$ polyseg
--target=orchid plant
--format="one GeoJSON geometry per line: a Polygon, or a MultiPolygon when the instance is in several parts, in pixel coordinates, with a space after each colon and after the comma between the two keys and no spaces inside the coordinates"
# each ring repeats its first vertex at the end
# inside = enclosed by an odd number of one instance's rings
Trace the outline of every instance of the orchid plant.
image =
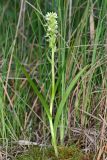
{"type": "MultiPolygon", "coordinates": [[[[55,63],[54,57],[56,50],[56,39],[58,31],[57,15],[56,13],[50,12],[51,13],[47,13],[45,17],[47,22],[46,24],[47,30],[46,36],[49,43],[49,47],[50,47],[52,53],[51,57],[51,61],[52,77],[52,90],[50,102],[50,113],[52,118],[53,105],[54,105],[55,89],[55,69],[54,71],[55,63]]],[[[55,134],[54,127],[52,120],[52,119],[51,117],[50,124],[51,134],[52,138],[52,142],[55,152],[56,155],[58,155],[57,147],[56,138],[55,134]]]]}
{"type": "MultiPolygon", "coordinates": [[[[61,99],[57,107],[56,113],[54,116],[54,122],[53,119],[53,115],[52,115],[54,104],[56,90],[57,86],[58,88],[57,81],[55,85],[55,60],[56,44],[56,40],[58,31],[57,14],[52,12],[48,13],[47,13],[45,17],[46,23],[46,37],[49,43],[49,47],[51,50],[51,59],[48,60],[51,62],[51,94],[50,103],[48,104],[44,95],[40,92],[38,88],[38,84],[34,83],[30,77],[30,76],[27,72],[25,68],[22,65],[21,67],[28,80],[34,91],[38,97],[47,115],[49,121],[50,127],[51,136],[52,140],[52,144],[54,148],[55,154],[58,158],[57,140],[57,131],[59,124],[61,116],[62,113],[66,102],[70,94],[70,93],[77,82],[84,73],[86,71],[87,67],[87,66],[80,70],[78,74],[76,75],[74,79],[72,79],[70,83],[65,90],[65,91],[62,98],[61,99]]],[[[58,82],[60,79],[60,77],[58,77],[58,82]]]]}

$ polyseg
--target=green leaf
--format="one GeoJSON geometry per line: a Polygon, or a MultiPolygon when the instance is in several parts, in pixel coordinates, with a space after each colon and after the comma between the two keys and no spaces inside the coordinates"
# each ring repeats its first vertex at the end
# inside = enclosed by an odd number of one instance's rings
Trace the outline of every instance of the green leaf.
{"type": "Polygon", "coordinates": [[[71,91],[79,79],[83,74],[85,70],[86,70],[88,66],[87,66],[83,68],[76,76],[72,81],[66,90],[61,101],[57,110],[54,123],[54,127],[55,135],[56,135],[57,130],[60,118],[62,111],[64,106],[71,91]]]}
{"type": "Polygon", "coordinates": [[[34,83],[32,79],[30,78],[29,74],[28,74],[23,66],[21,66],[22,70],[24,73],[28,81],[32,87],[34,91],[38,97],[45,110],[47,115],[50,121],[51,117],[52,118],[49,111],[49,106],[46,101],[44,97],[41,92],[39,92],[36,82],[34,83]]]}

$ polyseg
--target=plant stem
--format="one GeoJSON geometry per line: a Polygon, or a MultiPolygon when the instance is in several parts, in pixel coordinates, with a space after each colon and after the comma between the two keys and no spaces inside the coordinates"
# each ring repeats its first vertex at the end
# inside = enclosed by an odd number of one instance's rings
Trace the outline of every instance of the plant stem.
{"type": "Polygon", "coordinates": [[[55,73],[54,68],[54,62],[55,64],[54,59],[54,49],[52,49],[52,60],[51,64],[52,70],[52,92],[50,106],[50,114],[52,115],[53,108],[54,98],[55,84],[55,75],[54,71],[55,73]]]}
{"type": "MultiPolygon", "coordinates": [[[[55,50],[56,49],[52,48],[52,59],[51,63],[52,71],[52,92],[50,104],[50,113],[52,117],[52,115],[53,107],[54,99],[55,85],[55,75],[54,64],[55,66],[54,57],[55,50]]],[[[52,144],[54,148],[55,152],[55,154],[58,158],[58,154],[57,145],[55,133],[53,125],[52,118],[51,118],[50,122],[50,126],[52,139],[52,144]]]]}
{"type": "Polygon", "coordinates": [[[58,153],[57,146],[56,138],[54,129],[52,119],[50,121],[50,126],[52,139],[52,145],[53,145],[56,157],[58,157],[58,153]]]}

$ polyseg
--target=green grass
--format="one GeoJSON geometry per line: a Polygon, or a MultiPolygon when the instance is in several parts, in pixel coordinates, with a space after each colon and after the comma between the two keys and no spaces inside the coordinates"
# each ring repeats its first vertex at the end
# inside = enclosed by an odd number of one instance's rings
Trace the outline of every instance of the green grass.
{"type": "Polygon", "coordinates": [[[52,143],[51,142],[49,134],[50,133],[49,126],[49,120],[51,119],[54,126],[56,141],[64,146],[65,142],[65,138],[68,137],[67,141],[73,138],[71,132],[71,127],[89,129],[94,127],[97,131],[101,129],[101,117],[106,119],[105,112],[104,112],[106,104],[106,85],[107,87],[106,64],[107,59],[106,57],[107,49],[106,42],[107,44],[106,23],[107,18],[106,15],[107,2],[100,0],[93,1],[85,0],[68,1],[60,0],[45,1],[41,0],[21,1],[14,0],[14,2],[8,1],[0,1],[0,59],[3,63],[0,67],[1,78],[0,81],[0,136],[1,144],[5,145],[8,142],[15,141],[19,139],[25,139],[36,140],[35,133],[41,132],[42,142],[52,143]],[[49,108],[51,97],[51,90],[52,84],[51,73],[51,64],[49,60],[51,57],[51,53],[48,42],[46,40],[46,33],[45,20],[44,16],[51,11],[58,13],[58,33],[56,42],[57,44],[57,50],[55,54],[55,95],[53,105],[53,117],[51,116],[49,108]],[[94,25],[93,34],[91,30],[94,25]],[[94,19],[90,23],[90,18],[94,19]],[[47,140],[47,136],[49,136],[48,142],[47,140]],[[90,37],[93,36],[93,41],[90,37]],[[92,10],[93,13],[92,17],[91,17],[92,10]]]}

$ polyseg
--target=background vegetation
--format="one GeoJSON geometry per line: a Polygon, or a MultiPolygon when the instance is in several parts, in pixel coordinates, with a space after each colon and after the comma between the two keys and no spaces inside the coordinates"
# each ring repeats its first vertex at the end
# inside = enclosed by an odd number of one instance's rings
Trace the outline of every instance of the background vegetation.
{"type": "Polygon", "coordinates": [[[83,75],[78,80],[70,93],[66,103],[61,113],[60,123],[58,124],[57,141],[61,144],[69,144],[75,142],[85,149],[90,150],[94,146],[95,151],[100,144],[102,146],[106,138],[106,122],[107,118],[106,114],[107,104],[107,67],[106,69],[107,61],[107,18],[107,0],[78,0],[74,1],[70,0],[32,0],[28,1],[24,0],[1,0],[0,3],[0,139],[2,144],[6,145],[10,142],[16,141],[20,139],[35,141],[38,143],[49,144],[50,142],[50,135],[49,122],[43,106],[32,88],[25,75],[21,66],[22,64],[29,75],[30,78],[38,88],[39,92],[44,96],[47,102],[50,102],[51,92],[51,65],[49,59],[51,55],[48,42],[46,40],[46,30],[44,17],[46,13],[52,11],[58,13],[58,26],[57,47],[57,51],[55,54],[55,80],[57,84],[54,104],[53,117],[53,121],[60,102],[66,90],[66,89],[76,76],[84,67],[89,66],[83,75]]]}

